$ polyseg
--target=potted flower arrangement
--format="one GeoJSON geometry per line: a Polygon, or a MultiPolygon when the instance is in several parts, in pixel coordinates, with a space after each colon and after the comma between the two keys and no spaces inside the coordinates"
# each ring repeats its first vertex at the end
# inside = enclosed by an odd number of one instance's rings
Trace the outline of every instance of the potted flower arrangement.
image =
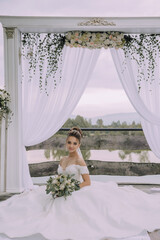
{"type": "Polygon", "coordinates": [[[12,112],[9,107],[8,104],[11,100],[10,98],[10,94],[5,90],[4,89],[0,89],[0,120],[1,122],[2,118],[6,118],[6,114],[7,115],[12,112]]]}

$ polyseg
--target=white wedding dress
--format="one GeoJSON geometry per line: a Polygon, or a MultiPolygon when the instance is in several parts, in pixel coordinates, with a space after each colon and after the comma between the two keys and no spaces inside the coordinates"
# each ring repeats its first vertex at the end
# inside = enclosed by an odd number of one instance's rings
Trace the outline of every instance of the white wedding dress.
{"type": "MultiPolygon", "coordinates": [[[[131,186],[120,187],[114,182],[103,183],[93,181],[90,186],[86,186],[75,192],[65,200],[64,196],[54,200],[51,195],[47,195],[45,191],[46,186],[38,186],[34,189],[14,196],[0,203],[0,227],[1,239],[20,239],[29,236],[35,236],[31,239],[68,240],[85,240],[124,239],[143,240],[150,239],[146,231],[153,231],[160,228],[160,194],[148,194],[136,189],[131,186]],[[135,238],[138,234],[139,238],[135,238]],[[36,234],[40,234],[36,237],[36,234]]],[[[89,173],[87,167],[73,164],[63,170],[61,166],[58,167],[58,173],[71,174],[75,174],[75,178],[78,180],[82,180],[81,174],[89,173]]]]}

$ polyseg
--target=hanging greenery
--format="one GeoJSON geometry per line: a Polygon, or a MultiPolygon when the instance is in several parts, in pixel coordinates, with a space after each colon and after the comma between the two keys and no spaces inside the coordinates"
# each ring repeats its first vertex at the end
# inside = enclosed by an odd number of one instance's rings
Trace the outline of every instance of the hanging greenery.
{"type": "MultiPolygon", "coordinates": [[[[32,70],[34,75],[38,66],[40,74],[39,85],[39,86],[42,91],[43,86],[42,82],[43,76],[43,70],[45,61],[47,61],[47,70],[45,78],[45,90],[47,93],[47,82],[49,77],[53,78],[54,84],[54,88],[56,88],[57,82],[56,78],[55,80],[55,75],[58,69],[59,60],[61,65],[62,61],[62,51],[65,41],[65,37],[61,34],[47,33],[49,34],[31,33],[22,33],[22,54],[27,60],[28,58],[29,68],[29,75],[30,81],[32,78],[32,70]]],[[[59,71],[60,77],[59,82],[61,79],[61,71],[59,67],[59,71]]]]}
{"type": "Polygon", "coordinates": [[[154,74],[155,66],[157,65],[156,58],[160,53],[160,35],[158,34],[133,34],[131,35],[124,35],[125,41],[123,48],[125,56],[126,57],[128,56],[138,64],[138,73],[137,78],[138,88],[139,92],[141,88],[141,81],[143,80],[147,81],[151,84],[155,77],[154,74]],[[146,77],[144,74],[144,68],[146,69],[147,75],[146,77]]]}
{"type": "Polygon", "coordinates": [[[123,49],[124,53],[126,57],[130,54],[131,59],[137,62],[138,66],[138,74],[137,78],[139,90],[141,86],[141,82],[144,77],[143,67],[144,61],[147,68],[147,73],[148,75],[146,81],[152,82],[154,79],[154,71],[156,64],[155,58],[160,52],[160,42],[159,35],[153,34],[136,34],[138,35],[130,34],[126,34],[119,32],[91,32],[77,31],[73,31],[62,34],[48,33],[49,34],[29,33],[22,33],[22,52],[24,56],[28,59],[29,63],[30,80],[32,77],[32,70],[35,75],[37,66],[39,67],[40,77],[39,84],[41,90],[43,86],[42,83],[43,76],[42,78],[44,63],[47,59],[47,72],[45,78],[45,91],[49,77],[53,78],[54,84],[55,89],[57,85],[57,82],[61,80],[61,71],[60,74],[60,79],[56,79],[55,76],[56,72],[62,70],[58,66],[58,64],[62,64],[62,52],[64,45],[72,47],[80,47],[92,49],[99,48],[108,48],[123,49]]]}

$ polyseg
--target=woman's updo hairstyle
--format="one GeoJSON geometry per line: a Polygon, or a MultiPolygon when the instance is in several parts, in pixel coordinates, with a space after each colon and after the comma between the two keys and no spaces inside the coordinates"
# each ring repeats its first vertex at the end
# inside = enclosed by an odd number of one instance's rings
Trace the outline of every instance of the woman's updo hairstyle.
{"type": "Polygon", "coordinates": [[[72,127],[69,131],[67,135],[67,138],[71,136],[72,136],[78,139],[80,143],[81,141],[82,136],[83,138],[83,134],[81,129],[77,127],[72,127]]]}

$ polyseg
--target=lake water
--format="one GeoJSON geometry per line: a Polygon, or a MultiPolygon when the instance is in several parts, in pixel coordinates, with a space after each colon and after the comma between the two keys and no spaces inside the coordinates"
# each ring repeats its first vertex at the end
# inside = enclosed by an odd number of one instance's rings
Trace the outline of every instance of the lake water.
{"type": "MultiPolygon", "coordinates": [[[[132,151],[134,150],[112,150],[114,151],[106,150],[83,150],[82,152],[84,159],[93,160],[109,161],[120,162],[128,162],[149,163],[160,163],[160,159],[156,157],[152,151],[142,150],[143,151],[138,150],[132,151]]],[[[33,150],[27,151],[28,164],[29,163],[36,163],[50,161],[56,161],[60,160],[60,158],[68,154],[67,153],[66,151],[60,150],[46,149],[48,150],[33,150]]]]}

